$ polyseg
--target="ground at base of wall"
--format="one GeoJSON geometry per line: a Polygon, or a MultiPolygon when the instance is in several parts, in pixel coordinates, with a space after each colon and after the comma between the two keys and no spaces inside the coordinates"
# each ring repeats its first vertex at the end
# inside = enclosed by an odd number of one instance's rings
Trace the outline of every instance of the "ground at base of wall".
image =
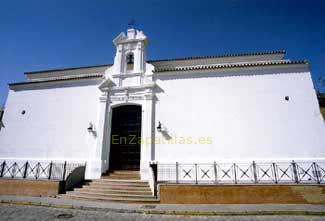
{"type": "Polygon", "coordinates": [[[76,200],[64,200],[55,198],[47,197],[10,196],[0,195],[0,205],[12,205],[16,207],[22,206],[28,208],[36,206],[37,210],[42,210],[43,208],[47,208],[55,210],[62,209],[66,209],[70,213],[74,213],[73,211],[81,210],[88,213],[98,211],[108,213],[115,212],[119,214],[126,213],[126,214],[157,215],[176,215],[197,216],[195,217],[204,216],[253,216],[270,215],[274,216],[283,215],[297,216],[301,217],[306,216],[312,216],[325,217],[325,205],[297,204],[231,204],[233,205],[225,204],[196,205],[180,204],[157,204],[153,205],[139,204],[122,204],[114,202],[100,202],[76,200]]]}
{"type": "Polygon", "coordinates": [[[34,180],[12,179],[0,179],[0,195],[19,195],[43,197],[55,196],[59,193],[62,188],[62,184],[60,181],[40,180],[34,180]]]}
{"type": "Polygon", "coordinates": [[[272,185],[219,185],[170,184],[169,184],[159,184],[160,199],[160,203],[165,204],[325,204],[325,185],[304,185],[300,184],[294,185],[284,185],[280,184],[272,185]]]}
{"type": "Polygon", "coordinates": [[[324,220],[324,216],[318,215],[310,216],[312,215],[274,215],[270,216],[258,215],[252,215],[248,214],[244,215],[234,215],[220,216],[201,215],[193,217],[192,215],[174,215],[142,213],[125,213],[101,211],[92,211],[81,209],[72,209],[54,208],[34,206],[0,204],[0,216],[2,220],[10,220],[14,221],[27,220],[57,220],[62,219],[83,221],[94,220],[102,221],[111,220],[117,221],[122,220],[124,221],[129,220],[145,221],[146,220],[168,221],[177,220],[185,221],[202,220],[228,220],[237,221],[241,220],[250,221],[268,221],[279,220],[294,221],[298,220],[303,221],[319,221],[324,220]]]}

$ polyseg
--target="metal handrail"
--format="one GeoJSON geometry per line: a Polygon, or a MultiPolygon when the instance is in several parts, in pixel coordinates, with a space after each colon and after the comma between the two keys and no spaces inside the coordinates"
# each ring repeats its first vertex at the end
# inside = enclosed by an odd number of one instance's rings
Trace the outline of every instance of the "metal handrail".
{"type": "Polygon", "coordinates": [[[257,162],[253,161],[248,163],[219,163],[215,162],[211,163],[158,163],[157,176],[158,182],[177,183],[191,183],[195,184],[206,183],[216,184],[220,183],[239,184],[251,184],[272,183],[276,184],[289,183],[320,184],[325,183],[325,162],[298,162],[294,161],[288,162],[257,162]]]}
{"type": "Polygon", "coordinates": [[[86,163],[75,163],[64,161],[66,162],[55,162],[51,161],[49,162],[45,162],[25,161],[27,162],[9,161],[9,162],[5,160],[3,161],[0,160],[0,178],[23,179],[32,179],[37,180],[41,179],[54,180],[59,180],[61,181],[66,180],[70,173],[76,168],[82,166],[86,167],[86,163]]]}

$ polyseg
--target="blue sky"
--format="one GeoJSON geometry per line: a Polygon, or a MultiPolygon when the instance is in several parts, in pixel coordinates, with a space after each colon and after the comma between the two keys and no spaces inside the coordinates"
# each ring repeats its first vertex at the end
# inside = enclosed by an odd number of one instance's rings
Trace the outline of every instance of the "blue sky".
{"type": "Polygon", "coordinates": [[[30,71],[112,63],[115,51],[111,40],[122,31],[126,30],[128,21],[134,18],[139,28],[143,30],[149,38],[149,43],[147,53],[149,59],[166,58],[234,53],[256,52],[283,49],[287,51],[286,58],[294,60],[309,60],[314,81],[325,75],[325,1],[278,0],[266,1],[235,0],[213,1],[179,1],[175,0],[151,1],[132,0],[134,1],[80,0],[24,1],[13,0],[0,2],[0,105],[5,103],[8,90],[8,82],[25,81],[23,72],[30,71]]]}

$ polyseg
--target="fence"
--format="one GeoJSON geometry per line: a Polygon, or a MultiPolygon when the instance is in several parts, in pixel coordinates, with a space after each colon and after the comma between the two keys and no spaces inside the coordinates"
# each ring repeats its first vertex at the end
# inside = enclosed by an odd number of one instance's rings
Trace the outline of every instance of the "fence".
{"type": "Polygon", "coordinates": [[[177,183],[193,183],[197,184],[202,183],[214,183],[247,184],[251,183],[255,184],[262,183],[305,183],[316,184],[325,183],[325,162],[272,162],[268,163],[264,162],[260,163],[254,161],[251,163],[210,163],[200,164],[178,163],[170,164],[158,163],[158,167],[157,171],[158,175],[158,182],[177,183]]]}
{"type": "Polygon", "coordinates": [[[64,162],[42,162],[28,161],[24,162],[20,161],[0,161],[0,178],[4,178],[27,179],[34,179],[39,180],[37,179],[60,180],[66,180],[70,173],[76,168],[82,166],[86,167],[86,163],[71,163],[66,161],[64,162]]]}

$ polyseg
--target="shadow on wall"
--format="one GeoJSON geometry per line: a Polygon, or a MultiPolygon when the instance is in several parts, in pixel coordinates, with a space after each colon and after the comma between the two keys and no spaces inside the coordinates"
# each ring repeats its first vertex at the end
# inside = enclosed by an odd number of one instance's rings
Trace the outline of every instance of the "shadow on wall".
{"type": "Polygon", "coordinates": [[[77,187],[80,187],[83,183],[85,179],[85,172],[86,166],[80,166],[76,168],[69,174],[69,175],[66,180],[61,182],[60,184],[60,188],[59,193],[64,193],[67,191],[72,190],[77,187]]]}
{"type": "Polygon", "coordinates": [[[169,134],[168,131],[161,131],[161,132],[163,136],[166,140],[170,140],[172,138],[169,134]]]}
{"type": "Polygon", "coordinates": [[[0,121],[0,132],[2,128],[6,128],[5,127],[2,121],[0,121]]]}
{"type": "Polygon", "coordinates": [[[6,128],[5,127],[2,121],[4,113],[4,108],[0,107],[0,132],[2,128],[6,128]]]}
{"type": "Polygon", "coordinates": [[[166,140],[170,140],[172,138],[169,131],[167,130],[166,126],[159,121],[158,124],[157,128],[158,132],[160,132],[166,140]]]}
{"type": "Polygon", "coordinates": [[[324,120],[325,118],[325,93],[320,93],[318,90],[317,92],[317,96],[319,104],[321,114],[322,114],[324,120]]]}

